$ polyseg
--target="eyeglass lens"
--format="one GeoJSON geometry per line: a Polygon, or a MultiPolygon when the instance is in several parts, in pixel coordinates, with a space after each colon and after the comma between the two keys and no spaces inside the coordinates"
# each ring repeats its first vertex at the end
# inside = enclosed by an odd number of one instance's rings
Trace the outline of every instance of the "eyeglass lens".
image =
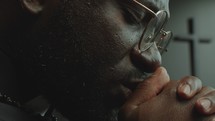
{"type": "Polygon", "coordinates": [[[144,30],[141,40],[139,44],[139,48],[141,52],[145,51],[146,50],[155,42],[157,45],[160,52],[163,53],[163,52],[166,48],[169,42],[168,41],[171,37],[171,32],[166,32],[163,30],[162,29],[167,20],[167,12],[165,11],[159,11],[156,13],[156,17],[153,17],[150,21],[147,26],[144,30]]]}

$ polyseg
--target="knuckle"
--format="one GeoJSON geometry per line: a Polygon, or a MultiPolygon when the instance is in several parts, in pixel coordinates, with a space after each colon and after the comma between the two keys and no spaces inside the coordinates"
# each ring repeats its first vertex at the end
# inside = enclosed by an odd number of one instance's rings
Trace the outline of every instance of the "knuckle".
{"type": "Polygon", "coordinates": [[[202,95],[206,95],[206,94],[214,92],[215,94],[215,89],[209,86],[203,86],[199,94],[202,95]]]}
{"type": "Polygon", "coordinates": [[[202,91],[208,91],[206,92],[214,91],[214,88],[209,86],[203,86],[202,91]]]}
{"type": "Polygon", "coordinates": [[[180,84],[188,84],[192,86],[198,87],[202,87],[202,81],[198,78],[194,76],[186,76],[180,80],[179,81],[180,84]]]}

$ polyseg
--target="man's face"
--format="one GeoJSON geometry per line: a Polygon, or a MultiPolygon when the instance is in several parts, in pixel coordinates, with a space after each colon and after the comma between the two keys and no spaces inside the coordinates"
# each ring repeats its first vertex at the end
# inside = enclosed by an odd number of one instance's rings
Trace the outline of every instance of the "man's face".
{"type": "MultiPolygon", "coordinates": [[[[41,18],[34,28],[35,37],[31,37],[35,40],[37,46],[36,47],[39,63],[38,65],[44,73],[42,74],[50,75],[50,79],[54,86],[66,91],[68,95],[72,95],[76,93],[81,93],[75,98],[79,98],[79,102],[83,101],[86,95],[90,99],[101,97],[105,104],[112,107],[121,105],[129,95],[138,83],[143,81],[144,72],[152,72],[160,63],[160,55],[155,45],[153,46],[140,55],[137,54],[137,46],[148,21],[150,20],[150,16],[144,11],[139,12],[143,16],[141,23],[137,22],[133,14],[129,13],[127,7],[131,7],[133,10],[138,9],[129,3],[133,0],[69,0],[60,3],[56,2],[59,6],[57,5],[53,7],[55,11],[47,11],[43,13],[41,18]],[[141,58],[141,56],[144,60],[140,67],[133,60],[141,58]],[[52,13],[52,16],[46,16],[52,13]]],[[[164,10],[168,11],[168,0],[138,0],[143,4],[151,9],[155,12],[159,10],[164,10]]]]}

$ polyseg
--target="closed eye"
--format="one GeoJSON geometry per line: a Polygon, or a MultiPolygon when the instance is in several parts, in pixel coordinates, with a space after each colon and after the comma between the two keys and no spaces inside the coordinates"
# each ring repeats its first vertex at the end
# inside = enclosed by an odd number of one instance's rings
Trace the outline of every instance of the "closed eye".
{"type": "Polygon", "coordinates": [[[124,15],[126,19],[129,23],[141,25],[146,25],[150,20],[152,16],[151,15],[147,13],[142,10],[138,10],[137,8],[134,8],[130,6],[126,5],[125,4],[123,8],[124,14],[124,15]]]}
{"type": "Polygon", "coordinates": [[[123,14],[125,18],[125,20],[131,24],[139,24],[137,25],[142,24],[142,20],[144,16],[144,15],[143,11],[142,13],[136,10],[130,6],[124,4],[122,7],[123,14]]]}
{"type": "Polygon", "coordinates": [[[142,20],[144,16],[144,14],[141,14],[136,11],[129,8],[127,8],[128,13],[133,17],[134,17],[134,19],[138,22],[136,23],[141,23],[142,20]]]}

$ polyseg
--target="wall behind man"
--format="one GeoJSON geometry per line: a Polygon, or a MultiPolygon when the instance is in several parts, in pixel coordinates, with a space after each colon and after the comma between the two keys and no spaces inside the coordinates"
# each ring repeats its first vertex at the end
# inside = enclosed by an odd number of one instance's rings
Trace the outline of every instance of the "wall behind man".
{"type": "MultiPolygon", "coordinates": [[[[174,37],[186,38],[192,39],[194,44],[194,60],[193,62],[195,70],[195,75],[201,79],[205,85],[215,86],[215,78],[214,80],[215,72],[215,15],[215,0],[171,0],[170,3],[171,18],[166,28],[171,29],[174,33],[174,37]],[[193,19],[193,34],[189,34],[187,21],[191,18],[193,19]]],[[[177,80],[184,76],[188,75],[192,75],[191,63],[190,61],[191,57],[190,52],[190,47],[188,42],[176,41],[175,42],[174,38],[169,47],[168,52],[163,54],[163,64],[167,69],[172,79],[177,80]]]]}

